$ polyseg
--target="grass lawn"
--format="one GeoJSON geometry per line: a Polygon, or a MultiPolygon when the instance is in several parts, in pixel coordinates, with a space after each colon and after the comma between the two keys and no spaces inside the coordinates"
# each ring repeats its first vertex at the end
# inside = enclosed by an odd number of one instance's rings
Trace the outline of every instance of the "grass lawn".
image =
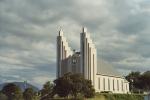
{"type": "MultiPolygon", "coordinates": [[[[88,98],[84,99],[76,99],[79,100],[144,100],[144,95],[140,94],[142,95],[138,94],[108,94],[104,93],[106,94],[102,93],[104,94],[96,94],[94,98],[92,98],[86,99],[88,98]]],[[[56,98],[54,99],[49,99],[52,100],[75,100],[73,99],[68,99],[58,98],[60,99],[56,98]]]]}
{"type": "Polygon", "coordinates": [[[95,98],[87,99],[85,100],[144,100],[144,95],[134,94],[96,94],[95,98]]]}

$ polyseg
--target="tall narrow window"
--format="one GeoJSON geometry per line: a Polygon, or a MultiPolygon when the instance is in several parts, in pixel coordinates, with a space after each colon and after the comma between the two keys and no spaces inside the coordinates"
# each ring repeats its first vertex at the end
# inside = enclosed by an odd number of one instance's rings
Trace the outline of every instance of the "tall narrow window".
{"type": "Polygon", "coordinates": [[[103,78],[103,86],[105,92],[105,78],[103,78]]]}
{"type": "Polygon", "coordinates": [[[100,76],[98,79],[98,85],[100,91],[100,76]]]}
{"type": "Polygon", "coordinates": [[[85,59],[86,66],[85,64],[86,69],[85,67],[86,71],[87,78],[89,78],[88,69],[88,42],[87,44],[88,41],[86,37],[86,47],[85,51],[86,49],[85,53],[85,57],[86,61],[85,59]]]}
{"type": "Polygon", "coordinates": [[[124,90],[123,87],[123,80],[122,83],[122,92],[124,90]]]}
{"type": "Polygon", "coordinates": [[[67,56],[67,51],[65,50],[64,54],[64,58],[68,57],[67,56]]]}
{"type": "Polygon", "coordinates": [[[61,50],[62,48],[61,54],[62,60],[63,58],[63,41],[62,43],[62,47],[61,50]]]}
{"type": "Polygon", "coordinates": [[[108,90],[110,90],[110,79],[108,77],[108,90]]]}
{"type": "Polygon", "coordinates": [[[89,74],[89,78],[91,81],[91,49],[89,45],[91,44],[88,44],[89,48],[88,47],[89,51],[89,55],[88,53],[89,57],[89,69],[88,70],[89,74]]]}
{"type": "Polygon", "coordinates": [[[115,90],[115,83],[113,78],[113,90],[115,90]]]}
{"type": "Polygon", "coordinates": [[[95,61],[94,57],[95,57],[93,53],[93,83],[95,81],[94,78],[95,72],[94,68],[95,69],[94,61],[95,61]]]}
{"type": "Polygon", "coordinates": [[[119,80],[117,80],[117,89],[119,92],[119,80]]]}

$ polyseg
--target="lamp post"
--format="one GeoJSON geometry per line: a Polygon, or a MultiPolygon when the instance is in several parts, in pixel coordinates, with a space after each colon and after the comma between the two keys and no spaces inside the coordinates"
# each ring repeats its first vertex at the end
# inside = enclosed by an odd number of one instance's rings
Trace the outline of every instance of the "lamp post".
{"type": "Polygon", "coordinates": [[[130,79],[131,83],[131,95],[133,92],[133,84],[134,80],[132,79],[130,79]]]}

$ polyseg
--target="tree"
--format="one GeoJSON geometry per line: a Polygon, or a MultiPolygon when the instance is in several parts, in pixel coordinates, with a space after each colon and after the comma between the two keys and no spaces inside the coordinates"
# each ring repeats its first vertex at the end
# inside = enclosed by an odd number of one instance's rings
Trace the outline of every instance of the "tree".
{"type": "Polygon", "coordinates": [[[34,100],[35,96],[35,93],[32,88],[28,88],[23,92],[23,96],[24,100],[34,100]]]}
{"type": "Polygon", "coordinates": [[[142,91],[140,92],[145,91],[149,91],[150,89],[150,84],[149,86],[150,82],[150,71],[147,71],[141,74],[140,72],[132,72],[127,75],[126,78],[129,82],[130,84],[130,88],[132,91],[133,92],[137,92],[142,91]]]}
{"type": "Polygon", "coordinates": [[[72,74],[71,76],[70,74],[71,83],[70,81],[71,85],[71,93],[74,97],[76,99],[78,95],[78,94],[82,93],[83,89],[83,84],[85,80],[84,79],[82,75],[80,74],[72,74]]]}
{"type": "Polygon", "coordinates": [[[149,91],[150,89],[150,71],[148,71],[144,72],[141,76],[141,81],[142,87],[145,91],[149,91]]]}
{"type": "Polygon", "coordinates": [[[141,76],[140,72],[133,72],[129,73],[126,77],[127,81],[128,80],[130,84],[130,89],[136,90],[137,89],[141,89],[142,88],[141,83],[141,76]]]}
{"type": "Polygon", "coordinates": [[[92,82],[89,80],[85,80],[83,86],[83,93],[86,98],[91,98],[95,96],[95,90],[93,86],[92,87],[92,82]]]}
{"type": "Polygon", "coordinates": [[[6,95],[1,92],[0,93],[0,100],[7,100],[8,99],[6,95]]]}
{"type": "Polygon", "coordinates": [[[10,84],[5,85],[2,90],[2,93],[6,95],[8,98],[8,100],[23,100],[22,92],[20,88],[21,87],[19,87],[12,83],[8,83],[10,84]]]}
{"type": "Polygon", "coordinates": [[[61,97],[67,97],[68,95],[72,95],[76,100],[79,94],[83,94],[84,96],[90,98],[88,97],[93,97],[95,93],[95,91],[92,85],[90,80],[83,79],[85,78],[80,74],[76,74],[68,73],[66,74],[62,77],[59,78],[54,81],[55,84],[54,89],[55,93],[57,94],[61,97]]]}
{"type": "Polygon", "coordinates": [[[47,100],[53,96],[53,92],[52,94],[54,85],[49,81],[47,82],[43,85],[43,87],[41,91],[40,90],[41,96],[41,100],[47,100]]]}
{"type": "Polygon", "coordinates": [[[55,94],[57,94],[61,97],[67,97],[71,91],[71,81],[70,77],[71,73],[69,73],[65,74],[63,77],[57,78],[59,79],[54,80],[54,83],[55,85],[53,90],[55,94]]]}

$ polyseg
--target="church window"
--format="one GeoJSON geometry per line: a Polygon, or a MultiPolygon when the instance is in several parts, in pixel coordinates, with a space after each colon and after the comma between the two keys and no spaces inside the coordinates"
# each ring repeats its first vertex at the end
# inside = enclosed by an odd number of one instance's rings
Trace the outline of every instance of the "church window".
{"type": "Polygon", "coordinates": [[[63,41],[62,43],[62,52],[61,50],[62,54],[61,52],[62,55],[61,55],[63,59],[63,41]]]}
{"type": "Polygon", "coordinates": [[[89,42],[88,45],[88,77],[90,80],[90,51],[89,42]]]}
{"type": "Polygon", "coordinates": [[[123,80],[122,83],[122,92],[124,90],[123,87],[123,80]]]}
{"type": "Polygon", "coordinates": [[[119,92],[119,80],[117,80],[117,89],[119,92]]]}
{"type": "Polygon", "coordinates": [[[67,51],[65,49],[64,56],[66,59],[66,56],[67,52],[66,54],[67,51]]]}
{"type": "Polygon", "coordinates": [[[75,57],[73,57],[72,62],[74,64],[76,64],[77,61],[75,57]]]}
{"type": "Polygon", "coordinates": [[[103,78],[103,87],[105,91],[105,78],[103,78]]]}
{"type": "Polygon", "coordinates": [[[95,81],[94,78],[94,73],[95,75],[94,68],[95,70],[94,61],[94,57],[95,57],[93,53],[93,81],[95,81]]]}
{"type": "Polygon", "coordinates": [[[98,84],[100,90],[100,76],[98,79],[98,84]]]}
{"type": "Polygon", "coordinates": [[[110,79],[108,77],[108,90],[110,90],[110,79]]]}
{"type": "Polygon", "coordinates": [[[113,90],[115,90],[115,83],[113,78],[113,90]]]}

